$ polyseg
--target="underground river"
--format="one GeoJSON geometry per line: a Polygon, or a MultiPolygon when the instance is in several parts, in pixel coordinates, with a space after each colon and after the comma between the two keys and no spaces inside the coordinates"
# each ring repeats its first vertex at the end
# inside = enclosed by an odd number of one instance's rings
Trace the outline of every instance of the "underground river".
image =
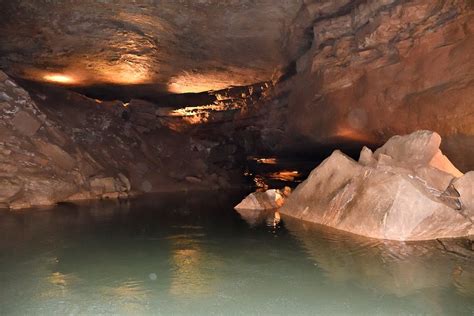
{"type": "Polygon", "coordinates": [[[270,213],[266,218],[243,217],[232,209],[246,192],[215,192],[183,193],[150,196],[144,199],[121,202],[96,202],[81,205],[63,204],[51,209],[0,213],[0,314],[17,315],[73,315],[106,314],[130,315],[145,314],[192,314],[206,315],[222,313],[241,315],[255,314],[386,315],[415,314],[471,315],[474,311],[474,268],[466,246],[469,241],[408,243],[386,242],[362,238],[303,222],[296,222],[284,217],[280,223],[270,213]]]}

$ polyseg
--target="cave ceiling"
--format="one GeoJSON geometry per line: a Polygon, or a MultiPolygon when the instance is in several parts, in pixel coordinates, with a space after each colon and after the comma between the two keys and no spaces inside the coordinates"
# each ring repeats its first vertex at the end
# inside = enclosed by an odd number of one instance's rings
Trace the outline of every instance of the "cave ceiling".
{"type": "Polygon", "coordinates": [[[50,81],[73,86],[151,84],[171,93],[197,92],[250,84],[270,80],[279,74],[294,57],[287,47],[288,32],[302,6],[303,0],[186,0],[120,1],[99,0],[93,1],[40,0],[20,1],[0,0],[2,11],[0,15],[0,31],[2,35],[0,50],[0,68],[16,77],[38,81],[50,81]]]}

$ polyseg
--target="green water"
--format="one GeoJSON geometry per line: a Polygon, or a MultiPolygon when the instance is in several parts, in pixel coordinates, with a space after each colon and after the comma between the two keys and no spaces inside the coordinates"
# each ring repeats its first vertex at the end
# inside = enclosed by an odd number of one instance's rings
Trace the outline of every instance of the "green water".
{"type": "Polygon", "coordinates": [[[244,194],[236,192],[160,195],[124,203],[96,203],[81,206],[65,205],[52,209],[20,212],[0,212],[0,315],[222,315],[474,315],[474,257],[466,241],[460,241],[447,248],[438,242],[408,244],[383,242],[360,238],[308,224],[285,219],[275,226],[272,215],[257,218],[246,213],[247,222],[231,208],[244,194]]]}

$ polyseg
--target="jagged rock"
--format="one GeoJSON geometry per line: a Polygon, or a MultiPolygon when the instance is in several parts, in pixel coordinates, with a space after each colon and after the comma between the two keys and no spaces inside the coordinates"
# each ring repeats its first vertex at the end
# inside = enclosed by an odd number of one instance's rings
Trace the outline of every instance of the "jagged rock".
{"type": "Polygon", "coordinates": [[[282,190],[274,189],[267,190],[263,192],[255,192],[250,194],[235,207],[236,210],[271,210],[276,209],[282,206],[286,198],[290,193],[290,189],[286,187],[286,188],[282,190]]]}
{"type": "Polygon", "coordinates": [[[428,131],[417,131],[409,135],[401,136],[398,135],[391,138],[381,147],[374,152],[374,157],[377,161],[380,155],[385,155],[398,162],[415,165],[427,165],[439,151],[439,148],[441,144],[441,137],[436,133],[428,131]]]}
{"type": "Polygon", "coordinates": [[[368,151],[364,149],[361,155],[367,164],[358,163],[337,150],[318,167],[312,171],[308,179],[298,186],[281,209],[282,214],[321,224],[372,238],[399,240],[420,240],[466,236],[474,233],[474,227],[472,219],[465,215],[466,208],[474,202],[472,196],[472,176],[468,175],[457,179],[452,175],[429,164],[438,152],[441,139],[435,132],[419,131],[410,135],[394,137],[374,153],[372,161],[368,151]],[[462,209],[458,209],[455,204],[446,202],[447,191],[453,179],[462,200],[462,209]]]}
{"type": "Polygon", "coordinates": [[[358,162],[363,165],[371,165],[376,163],[376,161],[373,156],[373,152],[368,148],[365,146],[364,146],[360,154],[360,156],[358,162]]]}
{"type": "Polygon", "coordinates": [[[234,208],[237,210],[262,210],[275,209],[281,207],[283,203],[283,198],[279,190],[271,189],[264,192],[254,192],[249,195],[234,208]]]}
{"type": "Polygon", "coordinates": [[[41,123],[30,115],[30,114],[24,111],[19,111],[12,120],[12,123],[17,131],[26,136],[31,136],[35,135],[38,130],[41,126],[41,123]]]}

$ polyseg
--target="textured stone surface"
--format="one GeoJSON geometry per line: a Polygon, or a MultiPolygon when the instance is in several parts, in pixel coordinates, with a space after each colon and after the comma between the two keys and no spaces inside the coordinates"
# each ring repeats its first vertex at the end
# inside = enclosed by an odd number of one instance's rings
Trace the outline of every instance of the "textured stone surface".
{"type": "MultiPolygon", "coordinates": [[[[360,235],[374,238],[396,240],[421,240],[465,236],[474,234],[474,225],[471,217],[466,214],[473,202],[471,176],[456,178],[452,175],[428,165],[432,158],[438,152],[441,139],[437,134],[426,131],[420,131],[409,135],[392,137],[383,148],[377,150],[373,160],[367,164],[360,164],[337,150],[310,174],[307,180],[298,186],[281,209],[281,213],[304,220],[325,225],[360,235]],[[449,187],[455,178],[458,183],[458,195],[453,195],[449,187]]],[[[368,153],[363,151],[362,158],[368,153]]]]}
{"type": "MultiPolygon", "coordinates": [[[[0,82],[0,92],[10,97],[0,109],[0,207],[16,209],[55,204],[60,201],[106,198],[120,198],[144,192],[171,191],[197,189],[215,189],[231,183],[230,175],[235,165],[236,146],[228,144],[228,140],[217,133],[217,139],[213,140],[211,135],[198,135],[196,131],[180,134],[164,126],[149,126],[147,134],[140,132],[140,126],[132,120],[126,120],[121,116],[125,108],[122,102],[100,102],[66,90],[42,86],[31,90],[29,94],[0,71],[4,80],[0,82]],[[228,146],[234,150],[224,153],[216,164],[210,162],[211,151],[228,146]],[[186,181],[191,177],[202,179],[199,183],[186,181]]],[[[240,184],[240,173],[235,182],[240,184]]],[[[175,124],[179,124],[179,119],[175,117],[175,124]]]]}
{"type": "Polygon", "coordinates": [[[17,130],[24,135],[29,136],[33,136],[41,126],[41,123],[26,112],[24,111],[19,111],[12,120],[12,124],[13,124],[16,130],[17,130]]]}
{"type": "MultiPolygon", "coordinates": [[[[246,85],[271,79],[276,71],[281,70],[294,58],[287,49],[287,29],[301,8],[303,0],[238,0],[175,1],[171,0],[134,2],[126,1],[42,1],[21,0],[17,1],[3,1],[0,23],[2,42],[0,49],[0,66],[19,76],[42,80],[44,75],[55,74],[70,75],[77,84],[156,84],[166,91],[189,92],[216,90],[233,85],[246,85]]],[[[291,49],[297,51],[302,44],[302,32],[296,32],[291,49]]]]}
{"type": "Polygon", "coordinates": [[[278,149],[310,152],[322,145],[357,142],[363,144],[380,145],[396,134],[407,134],[419,129],[436,130],[443,138],[443,150],[460,169],[465,171],[474,169],[474,111],[474,64],[472,56],[474,49],[474,14],[472,2],[467,0],[408,1],[388,0],[369,0],[365,1],[307,1],[308,14],[312,15],[313,35],[312,46],[297,60],[294,75],[276,86],[276,102],[267,105],[261,129],[263,144],[270,144],[269,149],[278,149]],[[320,12],[326,7],[338,7],[332,15],[325,15],[320,12]]]}

